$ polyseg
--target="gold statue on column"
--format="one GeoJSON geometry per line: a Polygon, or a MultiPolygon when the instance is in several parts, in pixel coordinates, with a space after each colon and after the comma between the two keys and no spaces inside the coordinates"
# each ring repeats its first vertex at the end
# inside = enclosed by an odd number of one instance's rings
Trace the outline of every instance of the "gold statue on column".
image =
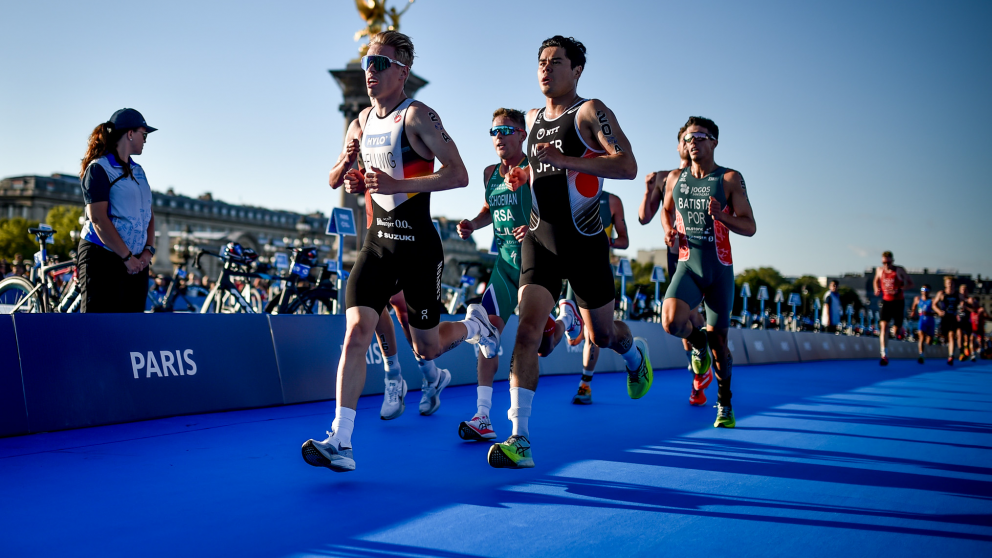
{"type": "MultiPolygon", "coordinates": [[[[394,7],[386,8],[386,0],[354,0],[360,15],[366,23],[366,27],[355,34],[355,41],[359,41],[364,37],[369,37],[384,30],[398,31],[401,17],[416,0],[409,0],[406,7],[399,11],[394,7]],[[390,22],[387,26],[387,16],[390,22]]],[[[360,47],[359,57],[364,56],[369,48],[367,43],[360,47]]]]}

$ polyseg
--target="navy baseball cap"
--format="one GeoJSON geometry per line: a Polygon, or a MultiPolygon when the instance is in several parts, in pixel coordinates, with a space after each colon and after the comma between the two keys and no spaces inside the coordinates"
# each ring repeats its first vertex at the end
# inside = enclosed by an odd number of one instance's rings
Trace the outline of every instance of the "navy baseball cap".
{"type": "Polygon", "coordinates": [[[148,133],[158,130],[156,128],[150,127],[146,122],[144,118],[137,110],[129,108],[125,108],[117,111],[110,117],[109,122],[113,124],[116,129],[130,129],[134,128],[145,127],[148,133]]]}

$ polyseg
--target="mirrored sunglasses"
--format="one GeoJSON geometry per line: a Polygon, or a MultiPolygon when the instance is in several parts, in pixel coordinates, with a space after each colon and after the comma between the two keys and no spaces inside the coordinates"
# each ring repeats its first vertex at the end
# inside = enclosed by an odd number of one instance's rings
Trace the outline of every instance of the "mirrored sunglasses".
{"type": "Polygon", "coordinates": [[[361,66],[364,71],[367,71],[370,67],[374,67],[378,71],[383,71],[389,68],[392,63],[402,67],[406,67],[406,65],[398,61],[382,55],[366,55],[361,58],[361,66]]]}
{"type": "Polygon", "coordinates": [[[521,132],[525,132],[525,130],[511,126],[501,125],[499,126],[493,126],[490,131],[490,135],[494,137],[498,135],[508,136],[512,135],[518,131],[521,132]]]}
{"type": "Polygon", "coordinates": [[[684,143],[691,143],[695,140],[702,140],[706,139],[715,140],[715,137],[710,134],[706,133],[699,132],[687,133],[683,138],[684,143]]]}

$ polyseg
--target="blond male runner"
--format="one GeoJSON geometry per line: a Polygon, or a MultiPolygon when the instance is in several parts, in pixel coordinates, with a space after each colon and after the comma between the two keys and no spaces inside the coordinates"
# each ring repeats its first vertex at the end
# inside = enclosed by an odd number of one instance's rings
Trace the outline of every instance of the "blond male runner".
{"type": "MultiPolygon", "coordinates": [[[[347,285],[346,302],[347,327],[337,375],[337,407],[332,429],[324,441],[308,440],[301,449],[306,463],[344,473],[356,469],[351,438],[354,427],[355,410],[365,382],[366,368],[365,355],[383,311],[391,296],[402,289],[408,305],[414,352],[428,362],[466,341],[479,344],[484,356],[493,357],[499,345],[499,334],[479,307],[471,308],[465,321],[440,323],[440,279],[443,269],[443,249],[430,215],[430,193],[467,186],[469,177],[456,147],[433,108],[407,98],[403,90],[414,59],[414,47],[408,36],[391,30],[371,37],[368,54],[361,59],[372,105],[350,124],[343,151],[329,178],[333,189],[344,184],[348,193],[365,193],[368,231],[347,285]],[[366,172],[352,168],[360,153],[366,172]],[[442,167],[434,173],[434,158],[442,167]]],[[[425,374],[424,388],[433,406],[440,406],[439,394],[451,380],[450,372],[431,365],[431,374],[425,374]]]]}

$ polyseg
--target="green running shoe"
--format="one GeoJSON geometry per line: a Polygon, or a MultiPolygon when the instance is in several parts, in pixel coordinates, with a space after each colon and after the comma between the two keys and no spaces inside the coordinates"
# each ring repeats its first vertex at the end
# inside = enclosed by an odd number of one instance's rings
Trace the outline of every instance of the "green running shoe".
{"type": "Polygon", "coordinates": [[[711,368],[712,362],[711,352],[707,341],[702,352],[694,347],[693,346],[692,353],[691,364],[694,374],[699,375],[704,374],[711,368]]]}
{"type": "Polygon", "coordinates": [[[517,435],[512,435],[505,442],[492,445],[488,453],[488,461],[491,466],[495,468],[511,468],[515,469],[524,468],[533,468],[535,464],[532,456],[531,447],[529,441],[525,436],[517,435]]]}
{"type": "Polygon", "coordinates": [[[714,427],[730,428],[734,428],[736,424],[734,413],[732,407],[719,405],[717,405],[718,413],[717,418],[714,423],[714,427]]]}
{"type": "Polygon", "coordinates": [[[640,353],[642,357],[642,363],[638,370],[627,370],[628,375],[627,384],[629,397],[633,399],[638,399],[647,394],[651,387],[653,382],[653,370],[650,361],[648,348],[645,339],[638,337],[634,337],[634,346],[640,353]]]}

